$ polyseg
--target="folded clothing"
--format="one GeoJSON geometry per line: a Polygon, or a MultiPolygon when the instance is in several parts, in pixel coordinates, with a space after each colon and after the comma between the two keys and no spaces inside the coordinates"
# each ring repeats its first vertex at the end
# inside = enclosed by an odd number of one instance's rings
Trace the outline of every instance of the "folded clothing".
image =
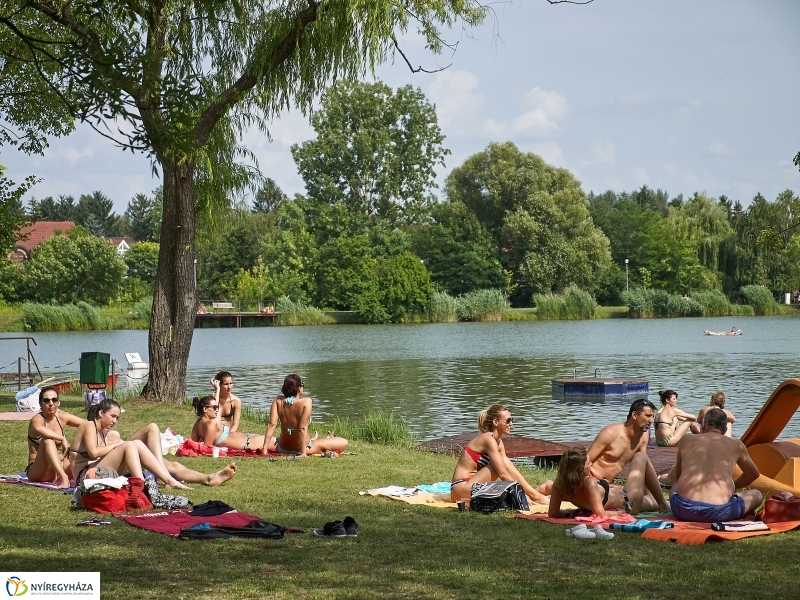
{"type": "Polygon", "coordinates": [[[197,524],[180,530],[179,537],[187,539],[215,539],[235,537],[258,538],[282,539],[288,528],[278,525],[257,519],[241,526],[212,525],[207,522],[197,524]]]}
{"type": "Polygon", "coordinates": [[[639,519],[633,523],[624,524],[618,523],[612,523],[610,526],[611,529],[627,532],[641,533],[648,529],[669,529],[674,527],[674,523],[668,521],[658,520],[639,519]]]}

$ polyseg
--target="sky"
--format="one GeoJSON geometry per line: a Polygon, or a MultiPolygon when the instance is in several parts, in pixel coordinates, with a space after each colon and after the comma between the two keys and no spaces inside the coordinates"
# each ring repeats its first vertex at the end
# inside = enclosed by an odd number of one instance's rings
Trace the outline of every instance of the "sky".
{"type": "MultiPolygon", "coordinates": [[[[644,185],[676,195],[703,192],[715,197],[724,195],[747,206],[757,192],[772,200],[785,188],[800,193],[800,172],[791,161],[800,148],[800,119],[796,106],[800,91],[800,36],[795,35],[800,19],[800,3],[795,0],[595,0],[587,5],[550,4],[545,0],[524,0],[493,4],[494,14],[481,27],[469,30],[455,29],[445,34],[445,40],[459,43],[456,52],[435,56],[426,51],[419,36],[412,31],[399,41],[413,65],[431,70],[450,65],[438,73],[412,73],[399,55],[379,68],[374,77],[394,87],[410,84],[421,89],[435,106],[450,156],[437,174],[440,186],[449,171],[492,142],[513,141],[522,151],[538,153],[550,164],[571,170],[587,192],[631,191],[644,185]]],[[[52,141],[44,156],[27,156],[5,147],[0,157],[9,177],[17,181],[32,173],[44,179],[27,196],[79,195],[99,190],[112,198],[120,214],[136,192],[150,193],[159,183],[145,157],[121,150],[84,125],[69,137],[52,141]]],[[[306,116],[290,111],[270,124],[271,142],[255,130],[242,140],[256,155],[260,169],[290,195],[305,192],[291,156],[291,145],[315,137],[306,116]]]]}

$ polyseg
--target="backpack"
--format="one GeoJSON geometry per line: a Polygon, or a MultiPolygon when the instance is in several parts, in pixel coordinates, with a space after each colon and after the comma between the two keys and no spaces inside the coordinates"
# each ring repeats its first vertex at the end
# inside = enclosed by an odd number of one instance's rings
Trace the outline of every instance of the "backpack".
{"type": "Polygon", "coordinates": [[[487,483],[476,483],[471,487],[470,510],[488,513],[505,510],[529,510],[528,500],[521,485],[515,481],[499,481],[487,483]]]}

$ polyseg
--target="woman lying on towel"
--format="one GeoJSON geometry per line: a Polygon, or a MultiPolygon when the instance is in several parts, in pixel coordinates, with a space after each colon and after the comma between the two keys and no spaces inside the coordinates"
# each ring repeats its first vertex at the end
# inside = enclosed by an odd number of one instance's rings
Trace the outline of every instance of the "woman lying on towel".
{"type": "Polygon", "coordinates": [[[603,479],[598,480],[590,474],[592,463],[588,457],[586,447],[573,447],[563,454],[558,465],[558,473],[553,485],[548,512],[548,516],[556,518],[560,516],[561,501],[567,501],[582,509],[591,510],[594,515],[606,516],[605,509],[621,509],[633,514],[643,511],[657,511],[662,510],[655,498],[646,493],[645,478],[649,461],[646,454],[637,452],[632,460],[625,486],[621,488],[603,479]]]}
{"type": "Polygon", "coordinates": [[[191,439],[196,442],[202,442],[209,446],[225,447],[240,450],[256,450],[262,447],[265,439],[262,435],[232,431],[229,425],[222,422],[219,416],[220,410],[220,403],[215,395],[209,395],[202,398],[194,398],[193,405],[199,418],[194,425],[191,434],[191,439]]]}
{"type": "Polygon", "coordinates": [[[83,419],[59,409],[60,402],[57,389],[49,385],[41,390],[39,398],[41,413],[34,415],[29,422],[28,435],[29,458],[26,473],[29,480],[36,482],[55,483],[62,489],[70,486],[70,479],[73,475],[70,460],[70,446],[64,432],[64,426],[78,427],[86,421],[83,419]]]}
{"type": "Polygon", "coordinates": [[[129,472],[133,478],[143,479],[143,468],[152,472],[169,487],[188,489],[182,482],[197,483],[212,486],[220,485],[234,476],[236,467],[233,462],[227,467],[213,474],[205,474],[189,469],[180,463],[164,460],[161,450],[160,432],[158,426],[152,423],[132,435],[128,441],[121,440],[118,433],[110,431],[116,424],[121,412],[118,403],[110,399],[106,399],[90,407],[86,421],[78,428],[70,448],[74,452],[73,467],[79,484],[91,467],[107,466],[121,473],[129,472]]]}
{"type": "Polygon", "coordinates": [[[308,431],[312,409],[312,400],[309,396],[303,397],[304,385],[298,374],[290,374],[285,378],[281,391],[282,395],[276,397],[271,406],[269,422],[262,447],[264,452],[268,450],[277,452],[302,456],[324,453],[330,451],[341,452],[347,448],[349,440],[339,437],[334,437],[330,431],[326,438],[319,438],[316,433],[310,438],[308,431]],[[272,437],[279,423],[281,428],[280,437],[272,437]]]}
{"type": "Polygon", "coordinates": [[[547,504],[548,498],[553,482],[549,480],[535,489],[526,481],[506,455],[501,437],[511,432],[513,421],[509,411],[501,404],[495,404],[480,413],[478,420],[479,428],[482,433],[469,442],[464,448],[455,469],[451,486],[451,497],[453,501],[470,500],[472,484],[490,482],[495,480],[510,481],[517,481],[523,488],[527,497],[535,504],[547,504]]]}

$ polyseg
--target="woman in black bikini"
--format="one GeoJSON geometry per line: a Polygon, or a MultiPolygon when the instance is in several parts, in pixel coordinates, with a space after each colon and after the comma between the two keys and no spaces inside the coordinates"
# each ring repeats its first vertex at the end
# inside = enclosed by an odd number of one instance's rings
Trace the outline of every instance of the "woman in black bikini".
{"type": "Polygon", "coordinates": [[[318,438],[317,434],[310,438],[308,431],[312,409],[312,399],[308,396],[303,397],[304,385],[298,374],[290,374],[285,379],[281,391],[282,395],[276,397],[271,406],[270,417],[263,444],[263,451],[274,451],[302,456],[324,453],[329,451],[342,452],[348,447],[349,442],[344,438],[333,436],[332,431],[324,438],[318,438]],[[280,438],[272,437],[279,423],[281,427],[280,438]]]}
{"type": "Polygon", "coordinates": [[[700,433],[700,429],[697,425],[695,416],[677,408],[678,400],[678,393],[672,390],[663,390],[658,392],[661,400],[662,405],[656,413],[654,421],[657,446],[667,447],[676,446],[687,432],[700,433]]]}
{"type": "Polygon", "coordinates": [[[606,509],[621,509],[632,514],[642,511],[658,511],[659,507],[655,499],[645,492],[645,473],[638,465],[638,461],[633,461],[624,488],[611,484],[604,479],[597,479],[590,474],[592,464],[584,447],[573,447],[563,454],[558,465],[558,475],[553,483],[548,512],[548,516],[556,518],[560,516],[561,501],[567,501],[598,516],[606,516],[606,509]]]}
{"type": "Polygon", "coordinates": [[[505,407],[499,404],[495,404],[480,413],[478,420],[479,428],[482,433],[469,442],[464,448],[454,471],[451,487],[451,499],[456,501],[470,498],[472,485],[476,483],[485,483],[497,480],[508,481],[517,481],[522,487],[529,499],[536,504],[546,504],[549,500],[548,495],[552,487],[552,481],[547,481],[535,489],[526,481],[506,455],[501,437],[510,433],[513,423],[510,413],[505,407]]]}
{"type": "Polygon", "coordinates": [[[28,479],[35,482],[55,483],[62,489],[70,486],[70,479],[73,475],[70,460],[70,446],[64,432],[64,426],[79,427],[86,420],[59,409],[60,402],[57,389],[49,385],[41,390],[39,398],[41,413],[35,415],[31,418],[28,429],[29,460],[26,471],[28,479]]]}
{"type": "Polygon", "coordinates": [[[129,472],[133,478],[143,479],[142,467],[152,472],[168,486],[183,489],[190,489],[182,481],[213,486],[218,486],[234,476],[236,467],[234,463],[216,473],[204,474],[189,469],[180,463],[164,460],[161,451],[159,427],[153,423],[137,432],[127,441],[111,441],[111,429],[115,426],[120,415],[120,407],[114,400],[106,399],[91,407],[87,416],[88,420],[78,428],[72,443],[72,450],[75,454],[73,468],[77,474],[78,483],[85,477],[86,471],[93,467],[108,466],[120,473],[129,472]]]}

